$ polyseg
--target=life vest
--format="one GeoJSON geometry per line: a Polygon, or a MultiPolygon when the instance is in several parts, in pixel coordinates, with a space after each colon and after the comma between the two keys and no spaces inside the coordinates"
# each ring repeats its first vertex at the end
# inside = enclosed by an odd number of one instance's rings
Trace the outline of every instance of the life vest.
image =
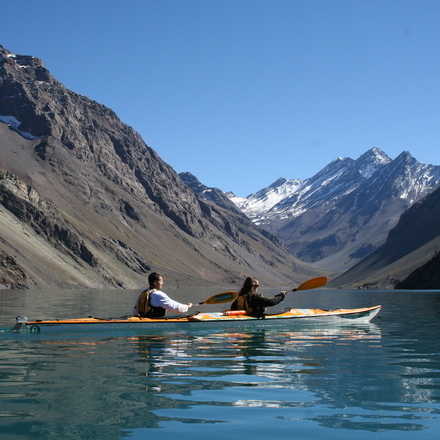
{"type": "Polygon", "coordinates": [[[139,296],[137,301],[136,308],[138,313],[140,317],[157,318],[165,317],[166,311],[163,307],[155,307],[151,305],[150,300],[150,295],[155,289],[145,289],[139,296]]]}
{"type": "Polygon", "coordinates": [[[265,308],[275,305],[282,301],[285,297],[285,295],[281,293],[275,296],[273,299],[264,297],[258,294],[249,294],[239,295],[232,305],[230,310],[245,310],[247,314],[251,316],[260,318],[264,318],[265,314],[265,308]]]}

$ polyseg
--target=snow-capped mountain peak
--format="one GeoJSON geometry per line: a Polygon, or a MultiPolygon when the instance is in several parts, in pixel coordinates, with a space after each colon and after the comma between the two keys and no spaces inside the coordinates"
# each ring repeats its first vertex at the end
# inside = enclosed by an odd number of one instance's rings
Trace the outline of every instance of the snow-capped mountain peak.
{"type": "Polygon", "coordinates": [[[418,163],[416,159],[411,154],[409,151],[403,151],[396,157],[395,162],[398,163],[402,163],[413,164],[417,162],[418,163]]]}
{"type": "Polygon", "coordinates": [[[240,209],[244,211],[242,208],[247,201],[248,199],[245,197],[237,196],[235,193],[231,192],[226,192],[225,195],[240,209]]]}
{"type": "Polygon", "coordinates": [[[373,160],[378,163],[388,163],[392,160],[391,159],[384,151],[377,147],[373,147],[364,153],[361,157],[369,157],[373,160]]]}
{"type": "Polygon", "coordinates": [[[347,246],[347,262],[360,257],[378,245],[403,210],[440,185],[440,166],[436,166],[420,163],[407,151],[402,152],[393,160],[378,147],[372,147],[355,160],[347,157],[332,161],[313,176],[304,180],[280,178],[269,186],[245,198],[230,197],[233,202],[256,224],[282,238],[292,249],[297,256],[312,261],[325,257],[347,246]],[[361,230],[355,232],[359,224],[364,225],[361,230]],[[367,236],[370,230],[372,236],[367,236]],[[339,229],[346,231],[339,233],[339,229]]]}
{"type": "Polygon", "coordinates": [[[379,168],[391,162],[391,158],[379,148],[373,147],[359,157],[356,161],[359,173],[365,178],[370,178],[377,170],[379,168]]]}
{"type": "Polygon", "coordinates": [[[303,185],[303,181],[299,179],[290,179],[280,178],[267,187],[255,193],[251,194],[245,198],[234,196],[230,198],[236,205],[252,219],[264,212],[268,211],[275,205],[299,189],[303,185]]]}

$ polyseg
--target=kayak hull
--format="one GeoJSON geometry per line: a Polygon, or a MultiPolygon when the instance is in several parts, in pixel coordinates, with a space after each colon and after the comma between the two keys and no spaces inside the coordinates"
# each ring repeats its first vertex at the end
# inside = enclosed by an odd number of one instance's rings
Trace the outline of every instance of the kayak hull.
{"type": "Polygon", "coordinates": [[[15,331],[27,330],[31,333],[50,332],[80,332],[109,331],[113,333],[119,331],[168,330],[194,329],[207,327],[214,328],[234,327],[232,328],[265,327],[284,326],[293,324],[306,325],[349,325],[369,322],[380,312],[381,306],[377,306],[353,309],[337,309],[333,310],[315,309],[290,309],[282,313],[266,315],[264,319],[252,317],[244,314],[229,316],[222,313],[199,313],[190,316],[171,318],[156,319],[133,317],[114,319],[90,318],[61,319],[57,320],[30,320],[18,317],[15,331]]]}

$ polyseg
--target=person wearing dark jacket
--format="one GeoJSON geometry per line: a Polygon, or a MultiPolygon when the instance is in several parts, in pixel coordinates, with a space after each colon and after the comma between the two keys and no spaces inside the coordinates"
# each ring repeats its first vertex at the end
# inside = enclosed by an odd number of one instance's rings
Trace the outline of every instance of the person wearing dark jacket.
{"type": "Polygon", "coordinates": [[[258,280],[254,278],[248,277],[244,282],[238,296],[231,305],[231,310],[245,310],[248,315],[256,317],[263,318],[266,307],[270,307],[276,305],[285,299],[285,292],[281,292],[272,298],[266,298],[257,293],[258,288],[260,284],[258,280]]]}

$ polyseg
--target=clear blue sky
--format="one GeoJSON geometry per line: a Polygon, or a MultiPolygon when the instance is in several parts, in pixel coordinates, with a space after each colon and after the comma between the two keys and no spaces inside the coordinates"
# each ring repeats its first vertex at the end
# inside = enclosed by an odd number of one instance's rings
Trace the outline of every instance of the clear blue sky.
{"type": "Polygon", "coordinates": [[[205,184],[245,195],[258,190],[280,177],[308,178],[337,156],[355,158],[372,146],[379,146],[392,157],[407,149],[421,162],[440,164],[440,2],[419,0],[252,0],[176,0],[36,1],[1,2],[0,44],[16,53],[33,55],[42,58],[51,72],[70,89],[90,97],[114,109],[121,119],[137,130],[151,147],[177,171],[191,171],[205,184]]]}

